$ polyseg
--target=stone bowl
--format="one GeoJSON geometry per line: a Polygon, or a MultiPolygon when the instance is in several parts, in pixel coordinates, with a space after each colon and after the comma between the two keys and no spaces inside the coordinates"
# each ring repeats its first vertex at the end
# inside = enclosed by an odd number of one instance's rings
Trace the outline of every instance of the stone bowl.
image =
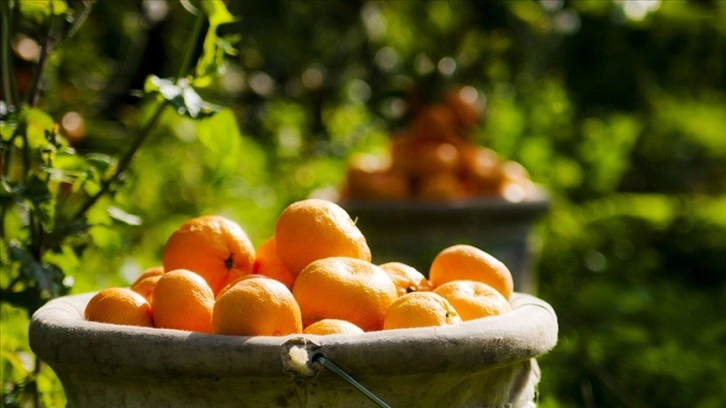
{"type": "Polygon", "coordinates": [[[511,299],[513,311],[504,315],[475,320],[448,327],[390,330],[355,335],[252,337],[214,335],[165,329],[145,328],[89,322],[83,318],[83,311],[93,292],[59,298],[48,302],[32,316],[29,333],[31,349],[55,371],[64,387],[69,407],[129,406],[134,407],[375,407],[371,399],[321,363],[320,355],[334,364],[391,407],[532,407],[540,374],[536,359],[551,350],[557,342],[558,326],[555,312],[546,302],[531,295],[516,292],[511,299]]]}
{"type": "Polygon", "coordinates": [[[537,295],[538,277],[532,264],[537,255],[536,248],[532,243],[534,224],[549,210],[550,200],[545,190],[537,187],[529,197],[519,202],[508,201],[501,197],[484,197],[446,202],[426,202],[418,200],[400,201],[343,201],[339,203],[351,216],[366,238],[376,264],[392,261],[406,262],[427,276],[429,267],[436,254],[448,246],[456,244],[470,244],[488,252],[508,266],[513,276],[516,291],[537,295]]]}

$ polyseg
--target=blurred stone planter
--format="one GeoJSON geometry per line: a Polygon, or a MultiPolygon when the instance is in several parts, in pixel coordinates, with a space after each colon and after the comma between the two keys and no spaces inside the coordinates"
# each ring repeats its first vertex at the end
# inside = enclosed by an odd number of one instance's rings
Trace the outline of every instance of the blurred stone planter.
{"type": "Polygon", "coordinates": [[[519,202],[511,202],[501,198],[481,198],[450,202],[392,201],[388,202],[372,201],[350,201],[339,203],[349,213],[365,236],[372,252],[373,262],[379,264],[390,261],[398,261],[410,264],[426,275],[432,260],[438,252],[451,245],[458,244],[469,244],[487,251],[505,263],[513,274],[515,290],[536,295],[537,277],[531,265],[536,254],[530,242],[533,225],[549,208],[549,199],[544,190],[538,190],[535,196],[519,202]]]}
{"type": "Polygon", "coordinates": [[[141,407],[372,407],[372,401],[338,376],[320,365],[313,356],[323,355],[352,376],[374,394],[393,407],[530,407],[540,375],[536,359],[553,348],[557,341],[557,316],[548,304],[530,295],[515,293],[512,299],[513,311],[505,315],[476,320],[449,327],[383,331],[356,335],[264,337],[244,337],[211,335],[164,329],[142,328],[87,322],[82,316],[91,293],[52,300],[32,316],[29,336],[32,350],[54,370],[63,384],[70,407],[130,406],[141,407]],[[307,366],[296,368],[290,364],[290,351],[307,351],[307,366]]]}

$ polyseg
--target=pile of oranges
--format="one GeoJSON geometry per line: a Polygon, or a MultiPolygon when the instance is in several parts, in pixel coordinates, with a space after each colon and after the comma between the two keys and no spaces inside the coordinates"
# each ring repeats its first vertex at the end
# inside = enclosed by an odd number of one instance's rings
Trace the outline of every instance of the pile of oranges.
{"type": "Polygon", "coordinates": [[[470,86],[458,86],[445,91],[440,101],[429,103],[416,110],[405,129],[391,136],[391,142],[387,155],[356,154],[349,160],[344,184],[341,195],[344,200],[366,200],[389,201],[401,200],[448,201],[479,197],[500,197],[516,202],[528,198],[535,190],[528,173],[522,165],[514,161],[501,159],[493,150],[478,145],[471,141],[471,135],[480,121],[483,106],[482,99],[476,89],[470,86]]]}
{"type": "Polygon", "coordinates": [[[164,247],[160,266],[148,269],[128,288],[108,288],[95,293],[85,308],[85,318],[90,321],[243,336],[279,336],[299,333],[323,335],[338,333],[353,334],[380,330],[449,325],[512,311],[509,300],[513,290],[512,274],[504,264],[483,250],[467,245],[456,245],[443,249],[431,263],[428,277],[409,265],[397,261],[374,265],[366,239],[345,210],[330,200],[308,199],[293,203],[283,210],[277,219],[272,236],[256,249],[240,225],[222,216],[203,216],[187,221],[171,234],[164,247]]]}

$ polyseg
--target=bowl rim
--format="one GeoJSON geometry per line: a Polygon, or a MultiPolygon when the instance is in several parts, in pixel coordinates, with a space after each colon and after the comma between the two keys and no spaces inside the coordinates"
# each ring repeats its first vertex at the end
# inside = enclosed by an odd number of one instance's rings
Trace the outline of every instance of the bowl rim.
{"type": "Polygon", "coordinates": [[[521,201],[510,201],[498,196],[486,197],[475,197],[446,201],[427,201],[411,199],[400,200],[348,199],[341,199],[338,204],[348,211],[387,211],[407,213],[446,213],[457,212],[484,211],[496,213],[521,213],[537,215],[549,211],[551,200],[549,193],[544,188],[537,186],[533,195],[521,201]]]}
{"type": "Polygon", "coordinates": [[[291,370],[285,360],[291,347],[304,347],[309,354],[308,366],[312,366],[315,355],[321,353],[354,374],[388,375],[465,370],[514,364],[543,355],[555,347],[558,333],[557,317],[550,304],[532,295],[514,292],[511,299],[513,310],[507,314],[468,321],[451,326],[378,331],[355,335],[333,335],[323,336],[298,334],[278,337],[264,336],[247,337],[207,334],[170,329],[135,327],[92,322],[84,319],[82,310],[95,292],[61,297],[48,302],[32,315],[29,331],[30,346],[34,353],[54,368],[85,372],[102,369],[131,372],[184,373],[188,375],[235,376],[278,376],[291,370]]]}

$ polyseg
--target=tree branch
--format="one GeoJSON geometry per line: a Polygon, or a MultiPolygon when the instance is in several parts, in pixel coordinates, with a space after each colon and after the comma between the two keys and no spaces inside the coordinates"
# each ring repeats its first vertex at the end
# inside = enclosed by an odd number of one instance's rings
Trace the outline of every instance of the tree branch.
{"type": "Polygon", "coordinates": [[[0,72],[2,72],[2,93],[3,97],[7,102],[7,107],[10,112],[14,111],[18,100],[17,94],[17,90],[14,79],[14,67],[10,60],[11,37],[12,23],[12,11],[10,7],[10,2],[1,0],[0,5],[1,22],[0,27],[0,72]]]}
{"type": "Polygon", "coordinates": [[[62,23],[62,19],[57,15],[51,12],[51,15],[47,34],[43,42],[38,63],[36,67],[31,89],[28,94],[28,98],[27,102],[29,106],[36,107],[40,94],[40,84],[47,62],[48,57],[51,53],[53,46],[59,41],[58,26],[62,23]]]}
{"type": "Polygon", "coordinates": [[[189,68],[196,46],[205,18],[205,14],[200,7],[197,11],[193,32],[191,37],[193,40],[187,48],[176,78],[177,81],[185,76],[189,68]]]}
{"type": "Polygon", "coordinates": [[[100,190],[90,198],[72,218],[70,223],[80,220],[85,214],[101,197],[107,193],[111,186],[127,168],[136,152],[148,137],[161,116],[168,103],[165,99],[159,105],[146,126],[140,130],[136,137],[129,148],[119,160],[117,167],[113,174],[107,179],[102,182],[100,190]]]}

